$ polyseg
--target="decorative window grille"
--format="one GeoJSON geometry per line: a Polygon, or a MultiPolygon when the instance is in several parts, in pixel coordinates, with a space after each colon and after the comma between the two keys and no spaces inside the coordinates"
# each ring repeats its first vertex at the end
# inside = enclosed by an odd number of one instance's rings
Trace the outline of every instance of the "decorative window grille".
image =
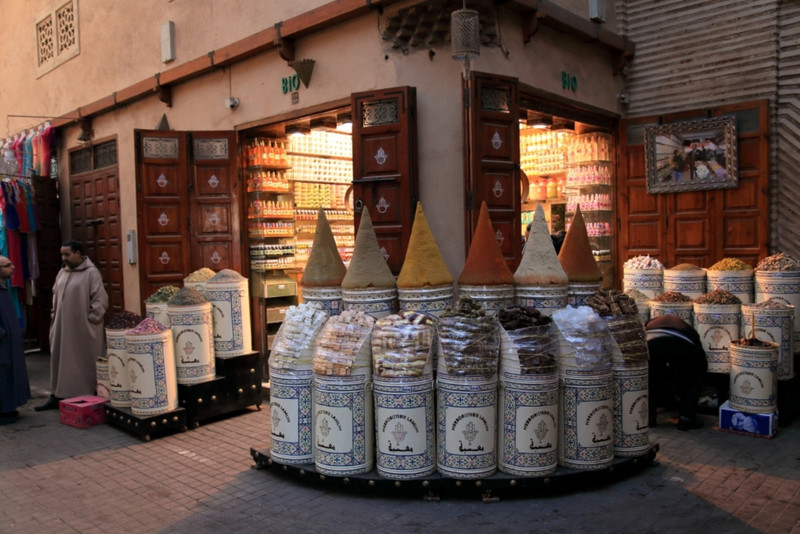
{"type": "Polygon", "coordinates": [[[41,76],[73,57],[79,54],[79,42],[78,21],[77,0],[70,0],[51,12],[40,18],[36,25],[37,47],[37,74],[41,76]]]}

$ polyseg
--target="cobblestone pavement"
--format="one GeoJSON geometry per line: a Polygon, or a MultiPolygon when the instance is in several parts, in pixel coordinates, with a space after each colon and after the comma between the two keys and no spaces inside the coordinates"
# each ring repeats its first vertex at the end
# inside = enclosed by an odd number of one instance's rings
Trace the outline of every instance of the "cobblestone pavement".
{"type": "Polygon", "coordinates": [[[479,498],[428,500],[343,493],[285,478],[273,471],[254,469],[249,449],[268,451],[268,411],[251,409],[192,430],[161,436],[148,442],[109,424],[81,430],[59,423],[56,411],[35,413],[32,407],[46,399],[48,354],[27,355],[35,398],[22,409],[18,423],[0,427],[0,532],[5,533],[214,533],[437,532],[546,533],[599,532],[628,533],[800,533],[800,420],[782,428],[773,440],[715,431],[716,417],[704,414],[705,428],[682,433],[666,420],[675,413],[660,414],[661,425],[651,430],[651,441],[660,445],[655,464],[626,478],[593,488],[575,487],[573,491],[552,495],[520,495],[487,504],[479,498]]]}

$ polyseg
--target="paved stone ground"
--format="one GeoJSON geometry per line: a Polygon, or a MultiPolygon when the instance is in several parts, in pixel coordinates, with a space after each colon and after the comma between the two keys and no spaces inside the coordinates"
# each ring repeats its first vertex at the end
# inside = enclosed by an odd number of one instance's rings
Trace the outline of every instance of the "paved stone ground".
{"type": "Polygon", "coordinates": [[[607,532],[620,533],[800,533],[800,420],[782,428],[773,440],[715,431],[715,417],[704,414],[705,429],[682,433],[666,420],[675,413],[660,414],[661,425],[651,431],[651,441],[659,444],[657,464],[624,479],[600,487],[582,488],[556,495],[519,496],[489,503],[476,499],[444,499],[432,502],[416,498],[394,498],[337,492],[285,478],[271,471],[254,469],[249,449],[268,451],[268,411],[250,410],[191,430],[145,441],[107,424],[84,430],[60,424],[56,411],[37,413],[32,408],[46,398],[48,354],[27,355],[35,399],[22,409],[18,423],[0,427],[0,533],[250,533],[341,532],[437,533],[441,532],[540,533],[607,532]]]}

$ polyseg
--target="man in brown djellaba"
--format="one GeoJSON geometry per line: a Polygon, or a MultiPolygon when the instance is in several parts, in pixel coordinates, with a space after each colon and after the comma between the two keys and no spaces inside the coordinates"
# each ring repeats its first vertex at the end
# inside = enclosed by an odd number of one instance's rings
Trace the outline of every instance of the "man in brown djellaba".
{"type": "Polygon", "coordinates": [[[84,256],[82,243],[70,240],[63,243],[60,250],[63,266],[57,275],[53,288],[53,300],[49,338],[51,354],[50,377],[51,396],[45,403],[34,408],[38,411],[58,408],[60,399],[84,395],[94,395],[96,387],[96,360],[104,351],[104,316],[108,306],[108,297],[99,271],[88,257],[84,256]]]}

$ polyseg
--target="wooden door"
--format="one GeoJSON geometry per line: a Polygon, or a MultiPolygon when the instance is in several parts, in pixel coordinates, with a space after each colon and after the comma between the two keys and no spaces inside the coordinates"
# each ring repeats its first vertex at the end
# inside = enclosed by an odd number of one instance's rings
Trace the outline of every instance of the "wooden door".
{"type": "Polygon", "coordinates": [[[89,257],[101,273],[109,299],[109,316],[125,309],[122,268],[122,249],[121,238],[118,166],[114,165],[70,176],[71,204],[72,238],[83,243],[85,255],[89,257]]]}
{"type": "Polygon", "coordinates": [[[353,198],[356,232],[359,226],[362,209],[368,209],[376,236],[392,272],[397,275],[401,270],[409,240],[418,197],[418,190],[415,89],[411,87],[394,88],[353,94],[351,99],[353,116],[353,198]]]}
{"type": "Polygon", "coordinates": [[[142,301],[160,287],[167,285],[182,286],[183,277],[204,266],[217,271],[226,268],[242,272],[242,248],[240,224],[240,187],[236,164],[236,140],[234,132],[193,132],[137,131],[137,218],[141,297],[142,301]]]}
{"type": "Polygon", "coordinates": [[[60,247],[63,240],[61,235],[60,218],[60,209],[57,180],[48,177],[34,176],[33,182],[37,221],[36,241],[39,270],[39,277],[36,283],[37,290],[29,310],[28,321],[26,325],[25,338],[30,339],[35,337],[41,349],[46,350],[49,346],[49,337],[50,315],[52,304],[52,288],[57,274],[61,267],[60,247]]]}
{"type": "Polygon", "coordinates": [[[768,179],[768,106],[766,100],[658,117],[643,117],[621,122],[617,160],[620,164],[617,170],[616,199],[619,217],[618,221],[619,245],[616,250],[616,279],[620,281],[622,265],[629,258],[647,254],[657,258],[668,267],[687,262],[706,268],[725,257],[735,257],[755,266],[758,260],[768,254],[769,232],[768,179]],[[644,137],[645,127],[674,121],[730,115],[736,118],[739,185],[733,189],[656,194],[647,193],[644,137]]]}
{"type": "Polygon", "coordinates": [[[521,195],[519,159],[519,130],[518,83],[516,78],[512,78],[473,72],[471,78],[465,84],[465,131],[467,152],[465,156],[465,192],[466,196],[465,225],[467,248],[477,223],[481,204],[485,200],[494,229],[501,234],[498,242],[510,269],[515,272],[521,258],[520,210],[521,195]]]}
{"type": "Polygon", "coordinates": [[[195,132],[190,135],[192,142],[190,184],[191,246],[191,271],[207,266],[215,271],[229,268],[242,273],[242,249],[240,220],[242,195],[236,162],[236,136],[234,132],[195,132]]]}

